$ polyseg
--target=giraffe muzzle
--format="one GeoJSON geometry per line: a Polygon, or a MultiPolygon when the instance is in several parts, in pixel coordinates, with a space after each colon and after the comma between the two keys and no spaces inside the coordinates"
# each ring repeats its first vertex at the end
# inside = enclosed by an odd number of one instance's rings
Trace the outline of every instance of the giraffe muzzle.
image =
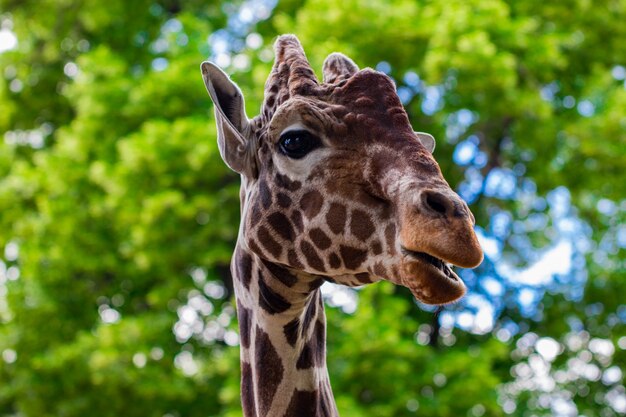
{"type": "MultiPolygon", "coordinates": [[[[401,220],[400,233],[400,244],[408,254],[413,253],[420,253],[453,265],[465,268],[473,268],[479,265],[483,259],[483,253],[473,228],[475,222],[474,217],[465,202],[449,188],[442,187],[432,187],[414,192],[408,190],[404,195],[404,204],[400,203],[401,207],[400,216],[401,220]]],[[[427,262],[427,257],[422,259],[427,262]]]]}

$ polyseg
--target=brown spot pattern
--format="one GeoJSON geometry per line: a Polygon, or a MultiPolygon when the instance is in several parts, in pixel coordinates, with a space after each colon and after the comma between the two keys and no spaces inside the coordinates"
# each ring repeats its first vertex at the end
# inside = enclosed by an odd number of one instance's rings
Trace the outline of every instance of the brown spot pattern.
{"type": "Polygon", "coordinates": [[[252,370],[250,364],[245,362],[241,362],[241,398],[243,411],[245,416],[252,416],[256,414],[255,407],[255,402],[253,388],[253,377],[252,370]]]}
{"type": "Polygon", "coordinates": [[[303,211],[305,216],[309,219],[315,218],[320,211],[322,207],[323,203],[323,196],[317,190],[313,190],[304,194],[300,202],[300,206],[303,211]]]}
{"type": "Polygon", "coordinates": [[[282,208],[287,208],[291,206],[292,202],[291,198],[287,195],[285,193],[279,192],[277,195],[277,201],[278,205],[282,208]]]}
{"type": "Polygon", "coordinates": [[[282,251],[282,247],[276,241],[269,232],[264,226],[260,226],[257,233],[258,238],[262,246],[272,255],[276,258],[280,257],[282,251]]]}
{"type": "Polygon", "coordinates": [[[272,198],[271,193],[266,183],[262,178],[259,182],[259,197],[263,206],[264,209],[268,209],[271,206],[272,202],[272,198]]]}
{"type": "Polygon", "coordinates": [[[258,246],[254,240],[249,240],[247,243],[252,252],[258,255],[263,255],[263,253],[262,249],[258,246]]]}
{"type": "Polygon", "coordinates": [[[321,320],[317,320],[315,325],[314,336],[315,343],[314,354],[315,363],[319,366],[323,364],[325,360],[326,350],[326,331],[325,324],[321,320]]]}
{"type": "Polygon", "coordinates": [[[298,257],[297,253],[293,249],[289,249],[288,252],[288,261],[290,266],[294,268],[300,269],[304,268],[298,257]]]}
{"type": "Polygon", "coordinates": [[[326,221],[331,231],[336,234],[341,234],[344,229],[346,221],[347,213],[346,207],[344,205],[337,203],[331,203],[330,207],[326,215],[326,221]]]}
{"type": "Polygon", "coordinates": [[[374,255],[378,255],[382,253],[382,246],[380,241],[376,240],[375,240],[372,245],[372,250],[374,254],[374,255]]]}
{"type": "Polygon", "coordinates": [[[273,276],[286,286],[291,287],[297,282],[297,277],[290,272],[285,268],[277,264],[264,260],[262,260],[263,265],[266,267],[273,276]]]}
{"type": "Polygon", "coordinates": [[[318,417],[317,409],[318,401],[318,391],[301,391],[296,389],[292,395],[289,405],[283,417],[318,417]]]}
{"type": "Polygon", "coordinates": [[[297,340],[300,327],[300,322],[299,318],[295,318],[283,327],[283,332],[285,336],[287,341],[292,347],[295,346],[297,340]]]}
{"type": "Polygon", "coordinates": [[[308,265],[312,268],[318,271],[324,272],[325,268],[323,260],[319,257],[316,250],[308,241],[302,240],[300,246],[301,251],[305,257],[308,265]]]}
{"type": "Polygon", "coordinates": [[[290,241],[294,241],[295,237],[294,231],[290,221],[283,213],[279,212],[272,212],[268,217],[268,222],[275,232],[279,235],[284,239],[290,241]]]}
{"type": "Polygon", "coordinates": [[[279,294],[274,291],[264,280],[264,279],[261,275],[258,282],[259,288],[259,303],[260,307],[266,311],[271,314],[276,314],[281,313],[289,309],[292,305],[279,294]]]}
{"type": "Polygon", "coordinates": [[[355,275],[355,276],[360,283],[367,284],[372,282],[371,279],[370,274],[365,272],[366,273],[359,273],[355,275]]]}
{"type": "Polygon", "coordinates": [[[367,251],[350,246],[340,245],[340,255],[346,268],[354,270],[360,266],[365,260],[367,255],[367,251]]]}
{"type": "Polygon", "coordinates": [[[239,324],[241,343],[242,348],[249,348],[250,346],[251,319],[251,310],[246,308],[237,300],[237,315],[239,324]]]}
{"type": "Polygon", "coordinates": [[[320,321],[316,321],[314,329],[310,339],[303,347],[296,364],[296,369],[307,369],[315,366],[320,367],[324,365],[325,355],[325,329],[323,323],[320,321]]]}
{"type": "Polygon", "coordinates": [[[375,230],[374,224],[373,224],[369,215],[363,210],[356,209],[352,211],[352,215],[350,223],[350,229],[353,235],[359,239],[363,241],[367,240],[374,232],[375,230]]]}
{"type": "Polygon", "coordinates": [[[311,324],[315,319],[317,315],[317,301],[314,297],[320,297],[319,291],[315,296],[311,298],[306,307],[306,311],[305,311],[302,324],[304,331],[310,328],[311,324]]]}
{"type": "Polygon", "coordinates": [[[290,217],[295,227],[298,232],[302,232],[304,227],[301,213],[297,210],[294,210],[291,215],[290,217]]]}
{"type": "Polygon", "coordinates": [[[386,270],[384,266],[381,262],[376,262],[373,268],[374,275],[375,274],[377,277],[384,278],[386,277],[386,270]]]}
{"type": "Polygon", "coordinates": [[[314,228],[309,231],[309,235],[314,245],[323,250],[328,249],[331,245],[331,241],[329,237],[320,228],[314,228]]]}
{"type": "Polygon", "coordinates": [[[396,228],[394,224],[389,224],[385,230],[385,237],[389,252],[394,253],[395,253],[396,233],[396,228]]]}
{"type": "Polygon", "coordinates": [[[289,179],[286,175],[283,175],[277,172],[276,177],[276,184],[280,187],[286,189],[291,192],[296,191],[301,188],[301,182],[299,181],[293,181],[289,179]]]}
{"type": "MultiPolygon", "coordinates": [[[[302,333],[306,332],[307,330],[311,328],[311,324],[317,317],[317,313],[318,303],[322,302],[322,298],[320,294],[319,289],[311,298],[309,302],[306,307],[302,321],[302,333]]],[[[323,306],[319,303],[319,307],[322,308],[323,306]]]]}
{"type": "Polygon", "coordinates": [[[237,274],[237,278],[240,279],[246,289],[249,289],[252,276],[252,257],[247,253],[238,248],[236,249],[235,256],[235,267],[237,274]]]}
{"type": "Polygon", "coordinates": [[[297,361],[296,366],[297,369],[308,369],[314,366],[313,358],[313,352],[309,343],[307,343],[303,348],[297,361]]]}
{"type": "Polygon", "coordinates": [[[338,269],[341,265],[341,261],[337,254],[333,252],[333,253],[330,254],[329,259],[329,265],[334,269],[338,269]]]}
{"type": "Polygon", "coordinates": [[[278,354],[267,333],[257,325],[256,332],[255,365],[257,380],[258,397],[260,402],[259,409],[262,415],[266,415],[279,385],[283,378],[284,368],[278,354]]]}

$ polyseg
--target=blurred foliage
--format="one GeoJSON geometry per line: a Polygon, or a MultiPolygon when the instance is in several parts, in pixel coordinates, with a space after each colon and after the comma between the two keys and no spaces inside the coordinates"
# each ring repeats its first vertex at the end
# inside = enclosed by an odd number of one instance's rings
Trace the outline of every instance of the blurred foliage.
{"type": "Polygon", "coordinates": [[[439,138],[435,154],[447,179],[471,203],[488,256],[478,271],[461,271],[471,290],[467,300],[438,312],[414,302],[406,290],[379,283],[358,292],[358,311],[348,314],[329,296],[329,371],[342,416],[613,416],[626,413],[623,376],[626,359],[626,262],[624,254],[626,243],[626,68],[626,2],[622,0],[548,2],[491,0],[449,1],[315,1],[251,2],[76,0],[36,1],[0,0],[0,26],[18,37],[18,47],[0,54],[0,248],[4,249],[0,263],[0,416],[236,416],[240,414],[238,348],[228,265],[238,228],[238,178],[219,160],[212,111],[199,72],[199,63],[210,56],[227,69],[246,94],[248,114],[256,115],[272,59],[271,43],[278,33],[297,33],[318,75],[325,55],[336,50],[349,54],[359,65],[375,67],[393,76],[415,127],[439,138]],[[564,267],[540,282],[517,280],[541,260],[550,265],[550,249],[567,242],[572,252],[552,260],[564,267]]]}

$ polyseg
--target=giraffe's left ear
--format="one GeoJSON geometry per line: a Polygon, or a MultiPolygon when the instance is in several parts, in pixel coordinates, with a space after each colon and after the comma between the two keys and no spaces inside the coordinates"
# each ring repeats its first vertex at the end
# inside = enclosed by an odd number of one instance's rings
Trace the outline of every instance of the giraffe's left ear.
{"type": "Polygon", "coordinates": [[[435,148],[435,138],[431,135],[427,133],[421,132],[414,132],[418,138],[419,140],[426,148],[432,154],[435,148]]]}
{"type": "Polygon", "coordinates": [[[211,62],[202,62],[201,67],[202,75],[207,90],[214,103],[218,136],[218,146],[223,160],[234,171],[252,177],[256,171],[256,166],[250,144],[250,124],[245,112],[243,95],[238,87],[221,69],[211,62]]]}

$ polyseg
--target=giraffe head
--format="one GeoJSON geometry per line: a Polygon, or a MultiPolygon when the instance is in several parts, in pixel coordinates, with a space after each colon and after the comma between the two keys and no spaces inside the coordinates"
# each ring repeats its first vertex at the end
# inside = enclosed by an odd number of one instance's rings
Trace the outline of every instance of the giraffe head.
{"type": "Polygon", "coordinates": [[[450,303],[465,294],[465,286],[449,266],[476,267],[482,260],[482,252],[473,229],[474,219],[468,207],[448,185],[432,155],[435,140],[428,134],[414,132],[389,76],[370,69],[359,70],[352,60],[335,52],[324,61],[322,83],[317,80],[296,37],[284,34],[275,44],[276,60],[265,87],[265,96],[260,115],[250,120],[246,116],[242,92],[221,69],[209,62],[202,63],[203,79],[215,105],[220,153],[228,166],[242,175],[242,221],[239,242],[267,262],[285,267],[295,276],[316,275],[337,283],[355,286],[383,279],[408,287],[419,300],[433,304],[450,303]]]}

